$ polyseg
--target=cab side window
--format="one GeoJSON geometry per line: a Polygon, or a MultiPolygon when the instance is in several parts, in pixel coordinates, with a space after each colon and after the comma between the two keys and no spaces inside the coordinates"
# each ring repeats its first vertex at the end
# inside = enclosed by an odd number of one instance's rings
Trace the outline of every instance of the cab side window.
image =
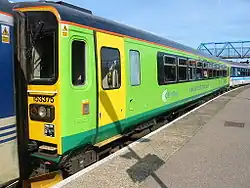
{"type": "Polygon", "coordinates": [[[83,85],[85,84],[85,50],[86,52],[85,47],[86,47],[85,42],[81,41],[73,41],[72,44],[72,79],[72,83],[74,86],[83,85]]]}
{"type": "Polygon", "coordinates": [[[112,89],[117,89],[121,87],[121,69],[120,58],[120,54],[119,50],[115,48],[103,47],[101,49],[101,71],[102,85],[103,89],[107,89],[105,90],[112,89]]]}

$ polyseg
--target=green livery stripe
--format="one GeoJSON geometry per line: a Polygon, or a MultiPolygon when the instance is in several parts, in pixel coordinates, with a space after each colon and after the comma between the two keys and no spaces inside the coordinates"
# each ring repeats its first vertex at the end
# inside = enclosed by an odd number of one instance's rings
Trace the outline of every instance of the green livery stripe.
{"type": "Polygon", "coordinates": [[[123,130],[139,123],[146,120],[150,119],[155,116],[159,115],[166,111],[179,106],[197,99],[210,94],[225,87],[226,86],[222,86],[222,87],[214,89],[204,93],[200,94],[169,104],[166,105],[162,107],[149,111],[127,118],[119,122],[115,122],[98,128],[98,130],[94,129],[88,131],[73,135],[64,137],[62,138],[63,148],[63,153],[68,151],[73,148],[77,148],[84,145],[89,144],[95,144],[118,134],[123,130]]]}
{"type": "Polygon", "coordinates": [[[53,157],[48,157],[43,155],[35,154],[37,153],[32,153],[31,156],[39,158],[50,161],[57,163],[59,163],[62,157],[63,156],[53,157]]]}

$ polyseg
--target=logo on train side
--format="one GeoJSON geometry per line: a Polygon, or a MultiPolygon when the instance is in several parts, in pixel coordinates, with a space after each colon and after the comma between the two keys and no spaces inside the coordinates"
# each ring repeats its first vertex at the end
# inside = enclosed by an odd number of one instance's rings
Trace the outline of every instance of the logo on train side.
{"type": "Polygon", "coordinates": [[[162,96],[162,101],[165,102],[167,101],[168,97],[168,90],[167,89],[163,91],[162,96]]]}
{"type": "Polygon", "coordinates": [[[69,35],[69,28],[67,24],[63,24],[62,23],[61,28],[62,37],[68,37],[69,35]]]}
{"type": "Polygon", "coordinates": [[[2,25],[1,28],[2,39],[2,43],[6,43],[9,44],[10,42],[10,27],[5,25],[2,25]]]}
{"type": "Polygon", "coordinates": [[[178,97],[179,95],[179,94],[176,90],[172,90],[170,91],[167,89],[165,89],[162,94],[162,101],[164,102],[168,102],[166,101],[172,97],[178,97]]]}

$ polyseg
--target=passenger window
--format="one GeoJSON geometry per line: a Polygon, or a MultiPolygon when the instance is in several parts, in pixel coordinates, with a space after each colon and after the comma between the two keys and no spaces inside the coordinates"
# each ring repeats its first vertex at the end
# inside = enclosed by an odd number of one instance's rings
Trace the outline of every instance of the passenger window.
{"type": "Polygon", "coordinates": [[[241,68],[236,68],[237,70],[237,77],[240,77],[241,73],[241,68]]]}
{"type": "Polygon", "coordinates": [[[179,58],[178,61],[179,62],[178,65],[178,80],[181,81],[186,81],[187,79],[187,59],[181,58],[179,58]]]}
{"type": "Polygon", "coordinates": [[[215,64],[213,64],[213,77],[216,78],[217,76],[217,65],[215,64]]]}
{"type": "Polygon", "coordinates": [[[85,47],[85,43],[82,41],[73,41],[72,44],[72,80],[72,84],[76,86],[79,85],[83,85],[85,82],[85,47]]]}
{"type": "Polygon", "coordinates": [[[189,60],[188,63],[188,67],[189,65],[188,70],[188,79],[191,80],[195,80],[196,78],[196,61],[192,60],[189,60]]]}
{"type": "Polygon", "coordinates": [[[244,74],[244,69],[242,67],[241,70],[240,76],[242,76],[243,78],[244,74]]]}
{"type": "Polygon", "coordinates": [[[208,78],[208,63],[207,62],[203,62],[203,72],[204,78],[208,78]]]}
{"type": "Polygon", "coordinates": [[[102,85],[103,89],[117,89],[121,87],[121,74],[120,55],[119,50],[114,48],[102,47],[101,50],[101,71],[102,85]]]}
{"type": "Polygon", "coordinates": [[[141,81],[140,64],[140,54],[139,52],[134,50],[130,50],[129,53],[130,70],[130,78],[131,84],[132,86],[136,86],[140,85],[141,81]]]}
{"type": "Polygon", "coordinates": [[[209,78],[213,78],[213,64],[212,63],[208,63],[208,76],[209,78]]]}
{"type": "Polygon", "coordinates": [[[226,78],[227,76],[227,66],[225,66],[224,75],[226,78]]]}
{"type": "Polygon", "coordinates": [[[218,71],[218,73],[217,73],[219,78],[220,76],[221,78],[221,65],[218,65],[218,69],[217,67],[218,71]]]}
{"type": "Polygon", "coordinates": [[[233,68],[233,76],[237,76],[237,68],[233,68]]]}
{"type": "Polygon", "coordinates": [[[166,56],[166,55],[162,58],[164,58],[164,79],[165,83],[168,82],[175,82],[177,78],[176,72],[177,74],[176,67],[177,69],[176,62],[176,58],[172,56],[166,56]]]}
{"type": "Polygon", "coordinates": [[[230,70],[231,70],[231,75],[229,76],[233,77],[235,75],[234,71],[235,73],[235,70],[232,66],[230,70]]]}
{"type": "Polygon", "coordinates": [[[223,70],[224,68],[222,64],[220,67],[220,77],[223,77],[223,70]]]}
{"type": "Polygon", "coordinates": [[[198,80],[203,79],[204,73],[203,69],[203,65],[202,62],[197,62],[196,75],[196,77],[198,80]]]}
{"type": "Polygon", "coordinates": [[[216,67],[216,76],[217,78],[220,77],[220,65],[217,64],[216,67]]]}

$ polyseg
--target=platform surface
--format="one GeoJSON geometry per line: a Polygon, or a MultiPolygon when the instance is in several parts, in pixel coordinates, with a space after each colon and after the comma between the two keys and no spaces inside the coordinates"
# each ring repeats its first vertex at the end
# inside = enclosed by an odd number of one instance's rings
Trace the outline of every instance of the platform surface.
{"type": "Polygon", "coordinates": [[[181,188],[214,187],[227,188],[250,187],[250,87],[246,86],[230,92],[218,98],[165,128],[135,144],[122,150],[107,158],[59,183],[56,187],[60,187],[69,188],[73,187],[82,188],[118,188],[137,187],[148,188],[181,188]]]}

